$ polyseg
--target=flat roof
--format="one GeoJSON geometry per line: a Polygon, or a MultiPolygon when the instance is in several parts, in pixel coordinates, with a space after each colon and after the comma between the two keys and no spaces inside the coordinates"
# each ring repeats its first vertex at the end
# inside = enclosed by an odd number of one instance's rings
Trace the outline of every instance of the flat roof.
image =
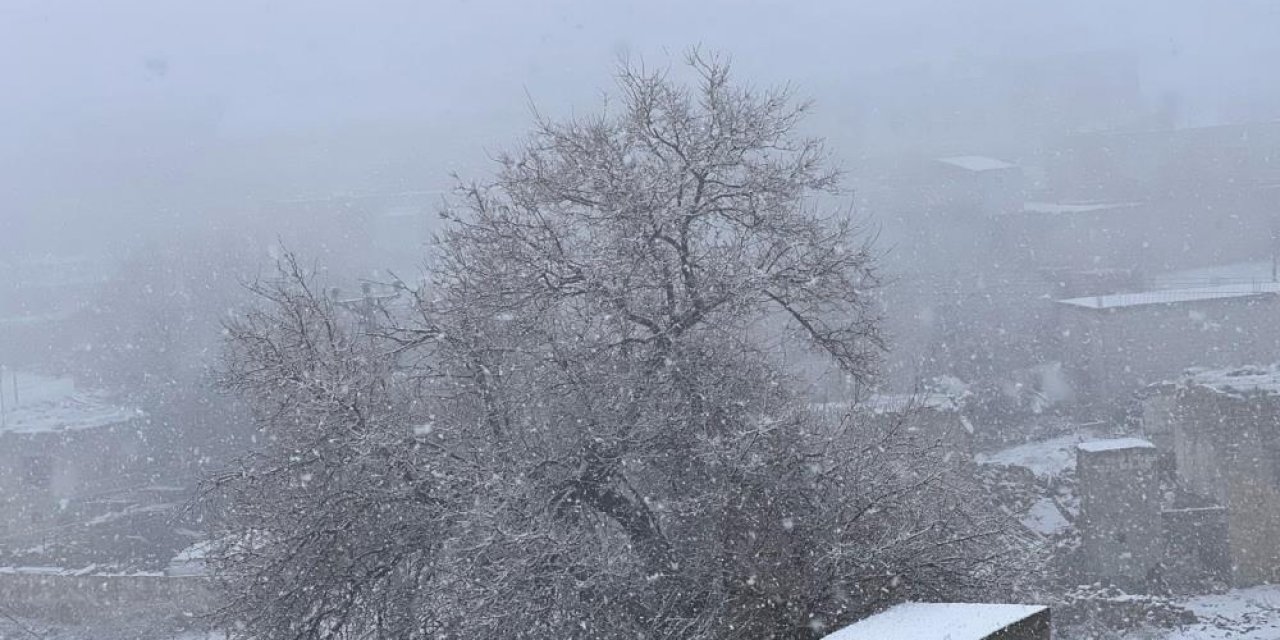
{"type": "Polygon", "coordinates": [[[70,379],[8,370],[0,372],[0,392],[3,396],[3,413],[0,417],[0,433],[33,434],[91,429],[124,423],[138,416],[138,411],[113,405],[101,393],[79,390],[70,379]]]}
{"type": "Polygon", "coordinates": [[[939,162],[970,171],[979,172],[1008,169],[1016,167],[1017,165],[993,158],[982,156],[955,156],[951,157],[938,158],[939,162]]]}
{"type": "Polygon", "coordinates": [[[1080,443],[1077,447],[1079,450],[1092,453],[1133,449],[1154,449],[1155,445],[1144,439],[1132,437],[1096,440],[1080,443]]]}
{"type": "Polygon", "coordinates": [[[939,603],[904,603],[896,606],[826,636],[823,640],[984,640],[993,634],[1046,610],[1045,606],[1012,604],[939,603]]]}
{"type": "Polygon", "coordinates": [[[1203,369],[1189,370],[1181,382],[1186,385],[1204,387],[1219,393],[1241,396],[1252,395],[1280,395],[1280,365],[1274,364],[1269,366],[1247,366],[1225,369],[1203,369]]]}
{"type": "Polygon", "coordinates": [[[1064,203],[1042,202],[1024,202],[1023,211],[1029,213],[1054,214],[1069,214],[1090,213],[1134,208],[1140,206],[1140,203],[1130,202],[1114,203],[1064,203]]]}
{"type": "Polygon", "coordinates": [[[961,404],[960,400],[952,395],[940,393],[930,393],[904,394],[873,394],[854,407],[860,410],[869,411],[876,414],[891,413],[899,413],[912,410],[927,409],[943,412],[959,411],[961,404]]]}
{"type": "Polygon", "coordinates": [[[1154,275],[1151,279],[1155,289],[1176,289],[1234,284],[1268,283],[1272,281],[1272,262],[1268,259],[1251,261],[1221,264],[1166,272],[1154,275]]]}
{"type": "Polygon", "coordinates": [[[1256,283],[1228,284],[1215,286],[1178,289],[1154,290],[1150,291],[1089,296],[1058,300],[1059,304],[1081,308],[1099,310],[1162,304],[1176,304],[1199,301],[1254,297],[1280,294],[1280,283],[1268,282],[1254,282],[1256,283]]]}

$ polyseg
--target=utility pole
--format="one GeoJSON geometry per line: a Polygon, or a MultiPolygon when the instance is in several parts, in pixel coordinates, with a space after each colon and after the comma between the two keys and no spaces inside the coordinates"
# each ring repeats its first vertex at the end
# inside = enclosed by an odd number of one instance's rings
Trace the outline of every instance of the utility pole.
{"type": "Polygon", "coordinates": [[[1280,214],[1273,213],[1271,219],[1270,231],[1271,241],[1271,279],[1272,283],[1280,282],[1280,214]]]}

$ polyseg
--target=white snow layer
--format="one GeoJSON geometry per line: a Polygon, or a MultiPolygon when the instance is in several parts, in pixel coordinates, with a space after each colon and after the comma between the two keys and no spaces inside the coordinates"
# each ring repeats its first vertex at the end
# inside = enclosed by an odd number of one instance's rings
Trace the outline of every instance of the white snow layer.
{"type": "Polygon", "coordinates": [[[1088,441],[1078,445],[1079,450],[1091,453],[1132,449],[1151,449],[1155,448],[1152,443],[1143,439],[1130,437],[1088,441]]]}
{"type": "Polygon", "coordinates": [[[1237,298],[1280,294],[1280,283],[1261,282],[1257,283],[1228,284],[1216,286],[1157,290],[1141,292],[1089,296],[1059,300],[1059,304],[1090,309],[1112,309],[1157,304],[1174,304],[1207,300],[1237,298]]]}
{"type": "Polygon", "coordinates": [[[1137,207],[1139,203],[1062,203],[1040,202],[1026,202],[1023,207],[1024,211],[1030,213],[1057,214],[1089,213],[1137,207]]]}
{"type": "Polygon", "coordinates": [[[1041,498],[1029,508],[1026,515],[1019,521],[1030,530],[1045,536],[1051,536],[1056,535],[1070,528],[1070,522],[1066,519],[1053,501],[1048,498],[1041,498]]]}
{"type": "Polygon", "coordinates": [[[0,433],[39,433],[97,428],[125,422],[137,416],[138,412],[109,404],[100,394],[78,390],[70,379],[26,373],[5,372],[0,378],[0,392],[3,396],[3,413],[0,417],[0,433]]]}
{"type": "Polygon", "coordinates": [[[1204,370],[1189,371],[1182,383],[1188,386],[1198,386],[1205,387],[1220,393],[1235,395],[1246,395],[1250,394],[1273,395],[1280,394],[1280,366],[1274,364],[1269,366],[1247,366],[1230,369],[1204,370]]]}
{"type": "Polygon", "coordinates": [[[1243,589],[1232,590],[1222,594],[1195,596],[1176,603],[1192,611],[1200,620],[1195,624],[1172,630],[1158,630],[1144,629],[1138,630],[1125,637],[1135,640],[1275,640],[1280,637],[1280,586],[1268,585],[1243,589]]]}
{"type": "Polygon", "coordinates": [[[983,156],[956,156],[954,157],[939,158],[937,161],[953,166],[970,171],[979,172],[1007,169],[1015,167],[1016,165],[997,159],[983,156]]]}
{"type": "Polygon", "coordinates": [[[981,640],[994,633],[1045,610],[1044,606],[1003,604],[937,603],[905,603],[856,623],[827,636],[823,640],[981,640]]]}
{"type": "Polygon", "coordinates": [[[1028,468],[1037,477],[1057,477],[1068,471],[1073,470],[1075,465],[1075,448],[1081,441],[1081,435],[1071,434],[1043,441],[1024,444],[990,453],[976,455],[978,463],[1028,468]]]}

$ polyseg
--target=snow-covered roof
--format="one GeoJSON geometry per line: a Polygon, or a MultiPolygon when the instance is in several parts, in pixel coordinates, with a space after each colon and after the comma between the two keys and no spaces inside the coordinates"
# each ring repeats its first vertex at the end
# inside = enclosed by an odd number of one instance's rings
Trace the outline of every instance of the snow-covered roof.
{"type": "Polygon", "coordinates": [[[1057,535],[1070,528],[1071,524],[1053,500],[1043,496],[1031,506],[1020,520],[1021,524],[1028,529],[1045,536],[1052,536],[1057,535]]]}
{"type": "Polygon", "coordinates": [[[998,159],[982,156],[956,156],[952,157],[938,158],[939,162],[970,171],[977,172],[981,172],[1014,168],[1016,165],[998,159]]]}
{"type": "Polygon", "coordinates": [[[876,394],[872,395],[857,405],[857,409],[877,414],[901,413],[906,411],[924,409],[942,412],[950,412],[959,411],[962,403],[954,396],[941,393],[920,393],[918,394],[876,394]]]}
{"type": "Polygon", "coordinates": [[[1046,610],[1045,606],[1007,604],[933,603],[905,603],[827,635],[823,640],[983,640],[1004,629],[1046,610]]]}
{"type": "Polygon", "coordinates": [[[1081,435],[1071,434],[1042,441],[1026,443],[994,452],[977,454],[976,459],[980,464],[1021,467],[1029,470],[1038,477],[1057,477],[1075,469],[1074,449],[1081,441],[1081,435]]]}
{"type": "Polygon", "coordinates": [[[1229,284],[1214,286],[1177,289],[1155,290],[1151,291],[1090,296],[1059,300],[1060,304],[1081,308],[1100,310],[1104,309],[1127,308],[1144,305],[1167,304],[1174,304],[1210,300],[1253,297],[1260,296],[1273,296],[1280,293],[1280,283],[1266,282],[1241,284],[1229,284]]]}
{"type": "Polygon", "coordinates": [[[102,570],[98,565],[89,565],[81,568],[73,568],[54,566],[0,566],[0,575],[68,576],[75,577],[93,576],[98,577],[106,576],[115,577],[159,577],[165,575],[161,572],[149,571],[143,571],[123,572],[102,570]]]}
{"type": "Polygon", "coordinates": [[[1088,213],[1121,209],[1129,209],[1139,206],[1139,203],[1128,202],[1124,203],[1062,203],[1040,202],[1026,202],[1023,206],[1023,211],[1029,213],[1054,214],[1065,214],[1088,213]]]}
{"type": "Polygon", "coordinates": [[[1259,283],[1267,283],[1272,281],[1272,263],[1269,259],[1260,261],[1240,262],[1166,272],[1155,275],[1151,278],[1153,287],[1157,289],[1176,289],[1190,287],[1217,286],[1231,284],[1237,285],[1259,283]]]}
{"type": "Polygon", "coordinates": [[[1077,448],[1082,451],[1091,453],[1137,449],[1154,449],[1155,445],[1148,441],[1140,438],[1130,437],[1088,441],[1077,445],[1077,448]]]}
{"type": "Polygon", "coordinates": [[[809,404],[813,411],[842,413],[850,411],[877,414],[892,414],[920,410],[930,410],[942,412],[956,412],[961,411],[967,392],[876,393],[855,402],[845,401],[834,401],[809,404]]]}
{"type": "Polygon", "coordinates": [[[12,433],[27,434],[92,429],[121,423],[137,417],[138,412],[111,404],[99,393],[78,390],[71,379],[19,372],[5,371],[0,376],[0,392],[3,396],[3,413],[0,417],[0,433],[12,433]]]}
{"type": "Polygon", "coordinates": [[[210,541],[200,541],[181,551],[173,557],[165,570],[165,575],[176,576],[190,576],[205,575],[207,571],[206,558],[214,543],[210,541]]]}
{"type": "Polygon", "coordinates": [[[1274,364],[1269,366],[1247,366],[1228,369],[1205,370],[1201,369],[1189,370],[1186,376],[1181,380],[1181,385],[1204,387],[1219,393],[1241,396],[1250,395],[1280,395],[1280,365],[1274,364]]]}

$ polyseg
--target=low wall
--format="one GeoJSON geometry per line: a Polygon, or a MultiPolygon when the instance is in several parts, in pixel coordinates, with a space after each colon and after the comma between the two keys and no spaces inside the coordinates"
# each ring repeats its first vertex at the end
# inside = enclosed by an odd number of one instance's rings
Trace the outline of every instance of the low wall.
{"type": "Polygon", "coordinates": [[[186,577],[155,575],[87,575],[83,576],[29,573],[0,573],[0,602],[4,603],[7,613],[46,620],[70,623],[86,622],[106,618],[130,616],[136,612],[144,612],[148,615],[178,618],[193,618],[209,613],[215,599],[210,582],[204,577],[186,577]]]}

